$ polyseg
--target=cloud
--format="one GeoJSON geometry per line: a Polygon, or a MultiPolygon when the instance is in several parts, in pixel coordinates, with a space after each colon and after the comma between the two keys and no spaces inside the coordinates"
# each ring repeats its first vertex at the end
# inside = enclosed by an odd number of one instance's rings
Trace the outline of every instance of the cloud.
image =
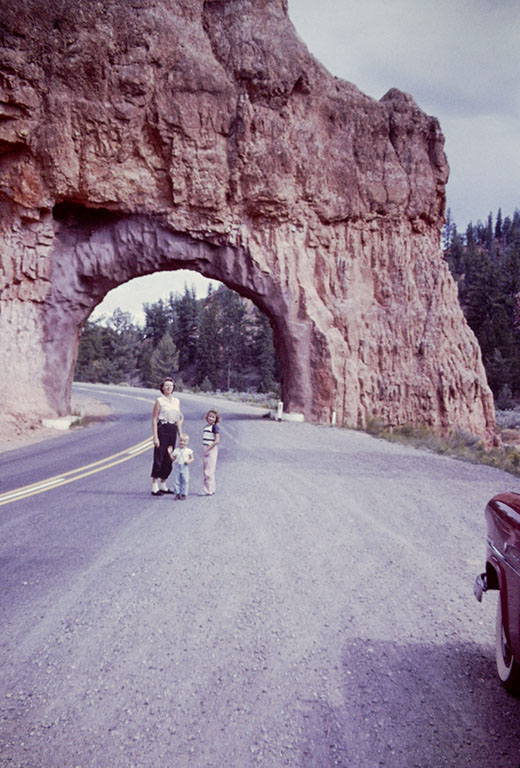
{"type": "Polygon", "coordinates": [[[520,6],[515,2],[475,0],[366,0],[362,3],[349,0],[323,0],[318,4],[309,0],[289,0],[289,13],[304,40],[309,41],[312,51],[332,73],[356,84],[359,88],[375,98],[379,98],[392,87],[410,92],[422,107],[434,114],[435,110],[455,114],[517,114],[520,108],[518,85],[520,70],[518,31],[520,27],[520,6]]]}
{"type": "Polygon", "coordinates": [[[517,39],[520,26],[520,3],[515,0],[364,0],[289,0],[289,14],[299,34],[314,55],[335,75],[353,83],[365,93],[379,100],[392,86],[410,93],[420,108],[439,119],[446,141],[446,150],[451,169],[447,190],[448,201],[460,230],[471,220],[475,221],[502,206],[502,215],[511,215],[520,203],[520,164],[518,146],[520,107],[520,46],[517,39]]]}
{"type": "Polygon", "coordinates": [[[447,191],[448,206],[452,209],[453,218],[462,232],[469,221],[485,220],[490,212],[496,214],[501,207],[503,216],[511,216],[520,205],[520,154],[518,150],[518,126],[491,115],[475,121],[472,117],[449,117],[444,120],[443,128],[446,136],[446,151],[451,168],[447,191]]]}
{"type": "Polygon", "coordinates": [[[90,318],[92,320],[100,319],[104,316],[108,319],[118,307],[131,314],[135,323],[144,324],[145,320],[143,309],[143,304],[156,302],[161,298],[166,301],[171,293],[184,295],[185,285],[190,289],[194,288],[197,297],[203,297],[207,295],[209,285],[212,284],[213,288],[217,288],[220,283],[214,280],[210,280],[192,270],[181,270],[158,272],[131,280],[110,291],[105,298],[93,311],[90,318]]]}

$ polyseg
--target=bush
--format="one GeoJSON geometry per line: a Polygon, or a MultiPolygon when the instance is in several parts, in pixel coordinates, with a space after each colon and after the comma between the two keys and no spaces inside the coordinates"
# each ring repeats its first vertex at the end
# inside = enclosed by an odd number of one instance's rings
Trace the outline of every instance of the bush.
{"type": "MultiPolygon", "coordinates": [[[[386,426],[371,416],[368,420],[364,431],[372,435],[392,442],[408,444],[437,453],[451,456],[464,461],[488,465],[500,469],[516,476],[520,476],[520,447],[503,445],[495,448],[487,448],[475,435],[461,431],[456,431],[442,435],[423,425],[415,425],[407,424],[394,427],[386,426]]],[[[517,420],[520,416],[519,412],[508,411],[507,414],[514,414],[517,420]]]]}
{"type": "Polygon", "coordinates": [[[512,391],[510,386],[506,382],[501,388],[498,394],[496,401],[496,407],[500,409],[508,409],[512,408],[513,404],[512,391]]]}

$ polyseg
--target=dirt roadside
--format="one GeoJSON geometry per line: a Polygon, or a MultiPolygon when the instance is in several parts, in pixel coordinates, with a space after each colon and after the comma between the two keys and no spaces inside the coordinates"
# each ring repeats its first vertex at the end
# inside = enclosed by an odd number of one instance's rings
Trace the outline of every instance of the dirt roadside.
{"type": "MultiPolygon", "coordinates": [[[[60,436],[65,433],[61,430],[53,427],[43,426],[43,424],[28,420],[19,419],[10,421],[0,421],[0,453],[16,449],[60,436]]],[[[71,412],[81,416],[82,422],[86,423],[107,418],[111,414],[111,409],[107,404],[83,395],[72,395],[71,402],[71,412]]]]}

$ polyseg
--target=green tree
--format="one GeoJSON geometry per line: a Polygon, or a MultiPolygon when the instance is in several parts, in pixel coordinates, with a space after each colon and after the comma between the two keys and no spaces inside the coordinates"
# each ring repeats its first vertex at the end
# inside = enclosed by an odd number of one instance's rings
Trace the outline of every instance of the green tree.
{"type": "Polygon", "coordinates": [[[153,345],[151,339],[145,339],[142,344],[139,354],[138,365],[141,382],[144,386],[156,389],[159,382],[154,378],[152,372],[152,358],[154,351],[153,345]]]}
{"type": "Polygon", "coordinates": [[[442,247],[445,252],[449,250],[451,246],[454,234],[454,229],[456,230],[454,223],[452,218],[451,209],[448,208],[446,214],[446,219],[442,229],[442,247]]]}
{"type": "Polygon", "coordinates": [[[499,209],[493,228],[493,213],[489,214],[485,227],[480,221],[474,226],[470,223],[467,228],[465,238],[459,243],[454,236],[446,253],[446,258],[459,286],[459,298],[465,315],[478,340],[489,383],[495,395],[501,397],[501,403],[506,401],[505,393],[520,396],[520,212],[516,210],[514,216],[502,218],[502,213],[499,209]]]}
{"type": "Polygon", "coordinates": [[[87,321],[82,329],[79,341],[74,377],[78,381],[83,381],[90,382],[103,381],[104,376],[104,372],[97,362],[102,361],[102,367],[104,364],[105,353],[104,344],[104,336],[105,330],[101,325],[102,319],[95,321],[87,321]]]}
{"type": "Polygon", "coordinates": [[[196,350],[196,374],[195,383],[200,386],[203,381],[207,378],[214,390],[218,376],[220,331],[218,307],[213,292],[209,289],[207,298],[199,315],[197,343],[196,350]]]}
{"type": "Polygon", "coordinates": [[[151,357],[150,366],[151,378],[157,385],[163,378],[174,375],[178,368],[179,353],[169,333],[167,331],[160,340],[151,357]]]}
{"type": "Polygon", "coordinates": [[[138,358],[142,337],[140,329],[132,324],[130,314],[122,312],[118,307],[107,321],[104,316],[95,321],[87,321],[82,331],[79,344],[75,375],[76,380],[109,383],[132,382],[138,378],[138,358]]]}
{"type": "Polygon", "coordinates": [[[194,364],[197,350],[198,321],[199,311],[199,303],[197,299],[194,286],[190,288],[185,284],[183,297],[176,300],[173,308],[175,313],[176,321],[174,340],[179,350],[179,367],[183,371],[194,364]]]}
{"type": "Polygon", "coordinates": [[[110,336],[109,353],[114,369],[112,374],[114,383],[118,380],[128,382],[135,380],[138,375],[138,360],[142,337],[142,331],[132,323],[131,314],[117,307],[108,322],[108,326],[113,332],[110,336]]]}
{"type": "Polygon", "coordinates": [[[152,304],[145,303],[143,307],[145,318],[144,336],[151,339],[155,349],[164,335],[170,331],[171,315],[168,305],[160,298],[158,301],[152,304]]]}
{"type": "Polygon", "coordinates": [[[259,390],[265,392],[273,391],[279,383],[280,374],[279,365],[274,346],[272,329],[268,318],[256,309],[257,317],[256,352],[256,357],[259,376],[259,390]]]}
{"type": "Polygon", "coordinates": [[[495,231],[494,235],[496,240],[500,240],[502,236],[502,216],[501,209],[499,209],[498,212],[495,225],[495,231]]]}
{"type": "Polygon", "coordinates": [[[223,286],[217,292],[216,297],[219,307],[220,320],[219,324],[220,344],[220,355],[219,382],[224,389],[242,389],[242,375],[244,371],[245,355],[245,312],[244,301],[235,291],[223,286]]]}

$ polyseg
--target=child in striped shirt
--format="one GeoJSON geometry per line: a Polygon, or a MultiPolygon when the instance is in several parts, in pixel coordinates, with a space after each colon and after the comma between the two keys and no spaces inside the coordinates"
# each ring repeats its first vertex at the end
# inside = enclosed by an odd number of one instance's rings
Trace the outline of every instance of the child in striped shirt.
{"type": "Polygon", "coordinates": [[[220,438],[220,429],[219,424],[221,417],[216,409],[211,409],[205,414],[206,424],[203,431],[203,463],[204,491],[203,495],[213,495],[215,492],[215,473],[218,454],[218,446],[220,438]]]}

